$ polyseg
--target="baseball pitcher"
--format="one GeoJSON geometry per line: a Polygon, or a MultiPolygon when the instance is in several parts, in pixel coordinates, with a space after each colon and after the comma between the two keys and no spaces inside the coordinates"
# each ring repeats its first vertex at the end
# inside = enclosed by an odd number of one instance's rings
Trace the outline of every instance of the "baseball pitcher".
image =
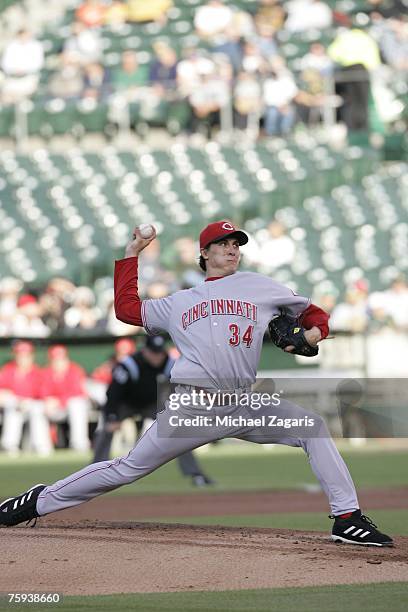
{"type": "Polygon", "coordinates": [[[248,241],[247,235],[228,221],[219,221],[204,228],[200,235],[200,266],[206,273],[206,282],[190,289],[176,292],[168,297],[141,301],[138,295],[138,255],[155,237],[154,227],[150,233],[137,227],[126,249],[125,258],[115,263],[115,307],[117,317],[126,323],[144,327],[149,334],[167,331],[181,355],[170,372],[174,391],[150,428],[126,456],[92,465],[52,485],[37,485],[21,495],[7,500],[0,505],[0,524],[13,525],[85,502],[99,495],[140,479],[179,455],[216,439],[234,437],[254,442],[282,444],[302,448],[307,455],[313,470],[328,498],[334,521],[332,535],[333,540],[359,545],[388,546],[394,544],[390,537],[381,533],[361,511],[352,479],[321,417],[287,401],[251,409],[251,386],[255,380],[264,334],[270,323],[272,336],[280,347],[287,351],[303,354],[316,354],[318,343],[328,335],[328,315],[305,298],[295,294],[287,287],[261,274],[239,271],[240,247],[248,241]],[[272,418],[278,427],[268,426],[272,418]],[[286,427],[287,422],[294,424],[290,429],[286,427]]]}

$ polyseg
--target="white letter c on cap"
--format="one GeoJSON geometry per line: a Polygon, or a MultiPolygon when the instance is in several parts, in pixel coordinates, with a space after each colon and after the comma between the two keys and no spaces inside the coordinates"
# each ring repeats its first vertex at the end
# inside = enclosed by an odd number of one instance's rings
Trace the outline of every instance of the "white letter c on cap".
{"type": "Polygon", "coordinates": [[[222,224],[222,229],[229,230],[231,231],[235,229],[231,224],[232,223],[226,222],[222,224]]]}

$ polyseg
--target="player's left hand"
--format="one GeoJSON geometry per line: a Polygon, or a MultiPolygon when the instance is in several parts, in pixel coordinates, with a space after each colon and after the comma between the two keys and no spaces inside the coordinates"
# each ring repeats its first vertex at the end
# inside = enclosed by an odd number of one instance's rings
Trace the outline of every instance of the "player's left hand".
{"type": "MultiPolygon", "coordinates": [[[[309,345],[313,347],[316,347],[318,343],[322,338],[322,335],[320,330],[318,327],[314,327],[308,330],[304,330],[304,336],[309,345]]],[[[284,350],[286,352],[292,352],[295,348],[296,347],[292,345],[288,345],[284,350]]]]}
{"type": "Polygon", "coordinates": [[[317,356],[319,350],[317,344],[321,337],[320,328],[314,327],[309,330],[302,327],[298,320],[289,315],[282,314],[275,317],[270,321],[268,326],[270,335],[274,344],[286,352],[309,357],[317,356]]]}

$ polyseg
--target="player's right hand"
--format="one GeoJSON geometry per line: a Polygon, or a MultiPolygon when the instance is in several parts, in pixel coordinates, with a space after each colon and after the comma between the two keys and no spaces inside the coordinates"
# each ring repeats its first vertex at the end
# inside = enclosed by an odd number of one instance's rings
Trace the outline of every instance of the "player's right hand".
{"type": "Polygon", "coordinates": [[[133,231],[132,238],[129,242],[126,247],[125,258],[138,256],[142,250],[146,248],[156,237],[156,231],[154,227],[152,236],[148,238],[143,238],[140,233],[138,227],[135,227],[133,231]]]}

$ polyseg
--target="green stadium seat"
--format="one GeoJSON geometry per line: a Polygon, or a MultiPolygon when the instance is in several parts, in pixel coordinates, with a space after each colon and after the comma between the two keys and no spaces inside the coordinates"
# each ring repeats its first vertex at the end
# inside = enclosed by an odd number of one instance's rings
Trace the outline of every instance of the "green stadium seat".
{"type": "Polygon", "coordinates": [[[13,106],[0,106],[0,137],[10,137],[14,135],[15,113],[13,106]]]}

